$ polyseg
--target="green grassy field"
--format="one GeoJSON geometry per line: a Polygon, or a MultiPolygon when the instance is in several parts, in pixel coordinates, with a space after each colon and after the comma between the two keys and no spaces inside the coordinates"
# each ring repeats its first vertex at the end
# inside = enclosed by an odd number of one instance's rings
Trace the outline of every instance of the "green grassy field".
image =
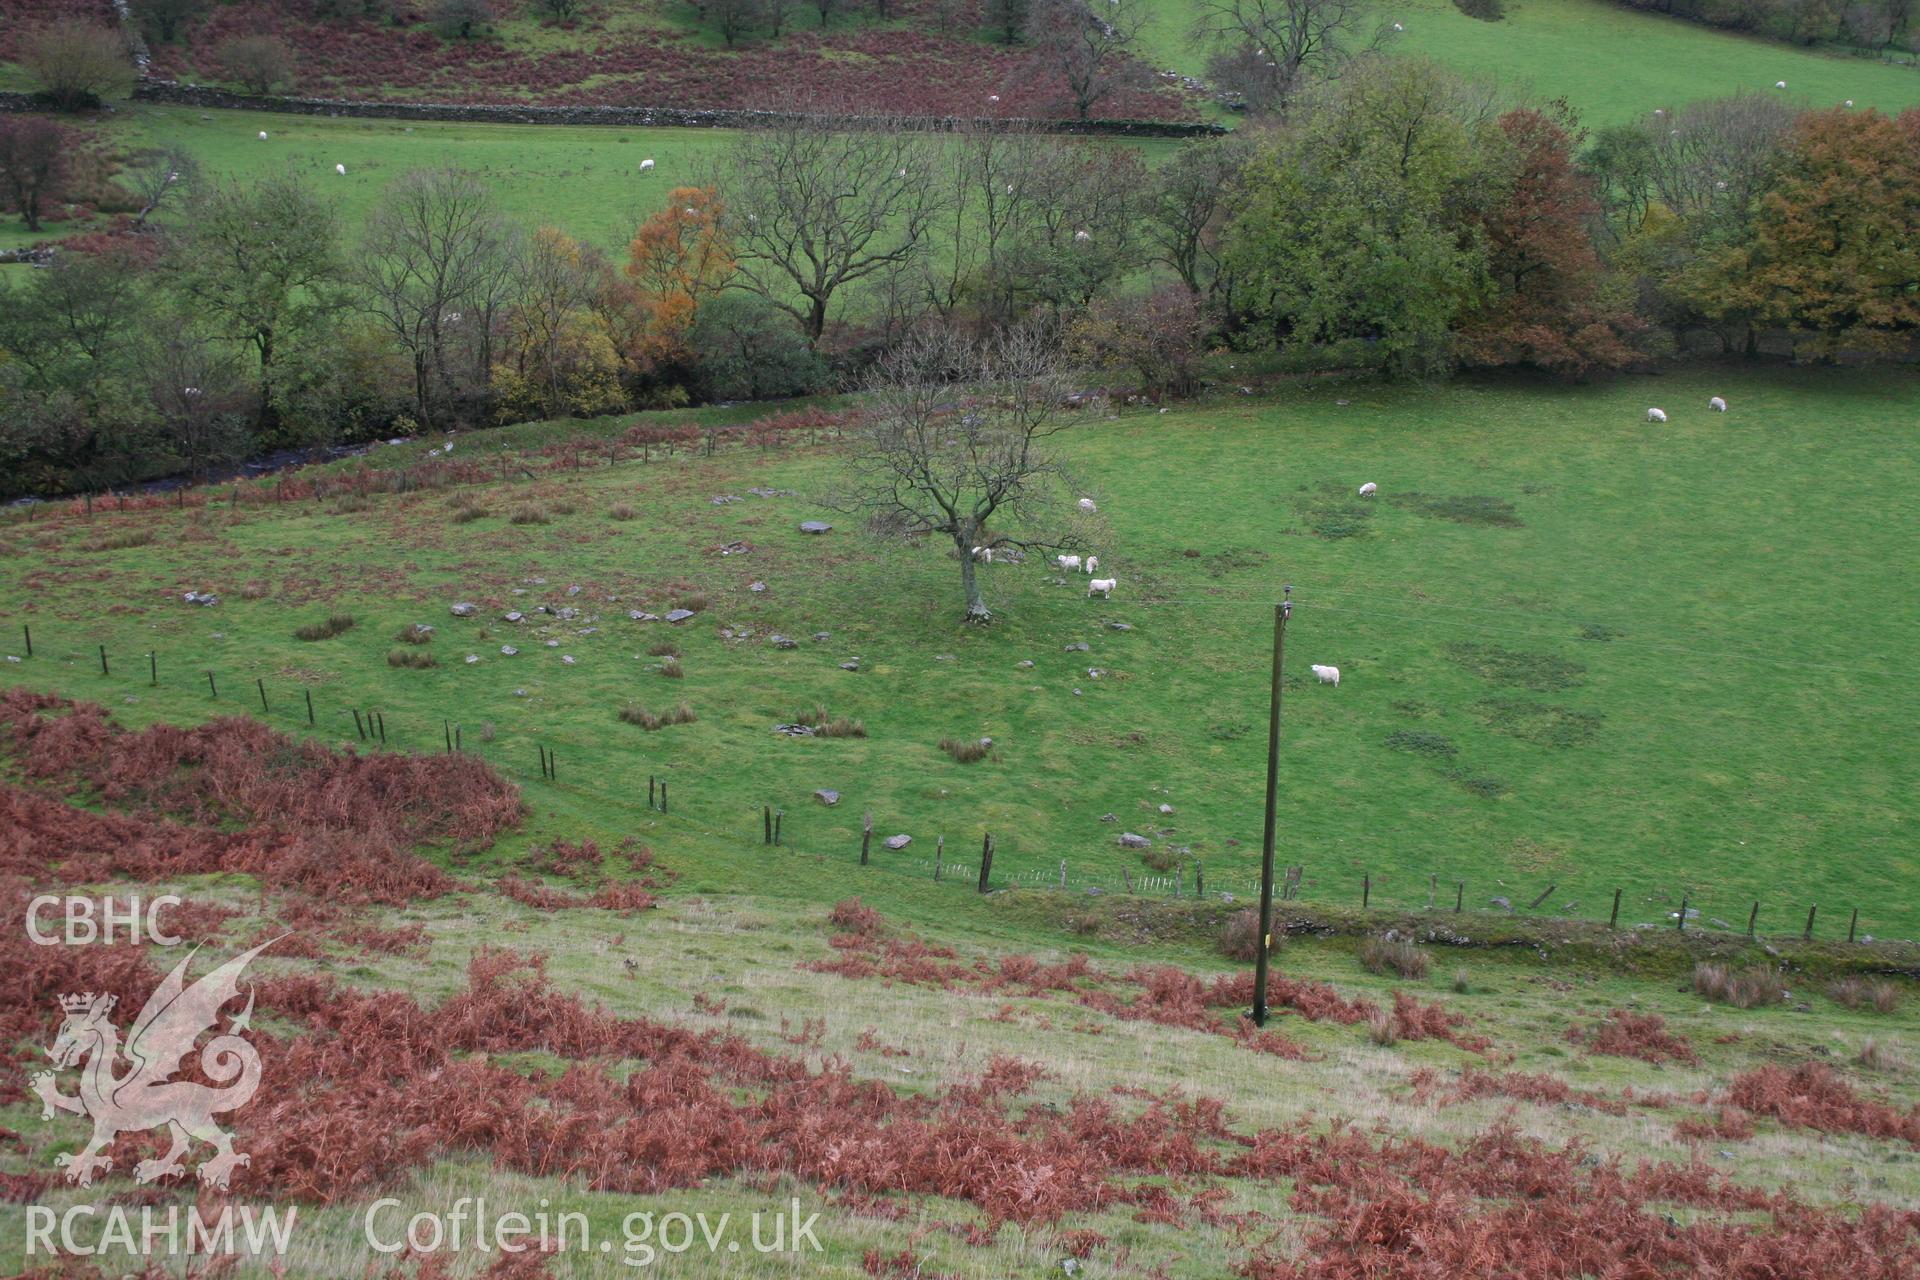
{"type": "MultiPolygon", "coordinates": [[[[1403,24],[1391,47],[1401,54],[1426,57],[1530,99],[1565,98],[1589,126],[1626,122],[1660,107],[1744,91],[1774,92],[1775,82],[1786,80],[1790,97],[1814,106],[1831,106],[1850,98],[1859,106],[1895,112],[1920,102],[1920,70],[1859,58],[1829,55],[1629,10],[1601,0],[1509,0],[1506,19],[1493,24],[1469,18],[1446,0],[1407,0],[1380,6],[1380,20],[1403,24]]],[[[1182,0],[1142,0],[1154,15],[1145,35],[1143,56],[1152,66],[1200,76],[1205,61],[1186,38],[1192,11],[1182,0]]]]}
{"type": "MultiPolygon", "coordinates": [[[[488,181],[502,211],[529,226],[553,225],[613,253],[622,252],[636,224],[663,206],[667,193],[677,185],[701,183],[734,135],[730,130],[448,124],[316,117],[133,104],[95,128],[102,143],[124,155],[157,144],[185,146],[211,174],[240,180],[283,171],[298,173],[334,200],[344,237],[355,237],[386,186],[412,169],[449,165],[474,171],[488,181]],[[656,169],[643,177],[638,164],[653,157],[656,169]]],[[[48,223],[39,235],[28,234],[16,219],[0,223],[0,251],[70,234],[82,228],[74,223],[48,223]]],[[[1134,143],[1151,159],[1170,153],[1175,142],[1150,138],[1134,143]]]]}
{"type": "MultiPolygon", "coordinates": [[[[301,688],[312,689],[325,737],[351,737],[350,707],[382,707],[399,744],[438,750],[447,720],[464,726],[464,742],[539,789],[536,743],[557,750],[566,819],[612,835],[644,811],[646,776],[671,777],[678,821],[725,838],[758,838],[762,805],[784,806],[789,844],[845,859],[858,848],[861,813],[914,845],[876,858],[918,875],[944,835],[948,861],[971,864],[983,831],[997,835],[996,874],[1111,886],[1151,871],[1115,842],[1123,828],[1154,836],[1159,860],[1189,847],[1215,890],[1248,891],[1259,839],[1270,609],[1283,582],[1294,583],[1280,857],[1306,867],[1306,898],[1356,903],[1368,875],[1375,904],[1423,905],[1431,876],[1480,905],[1497,896],[1603,920],[1614,888],[1625,890],[1622,922],[1664,922],[1685,897],[1706,921],[1740,924],[1758,899],[1763,930],[1796,931],[1814,902],[1829,932],[1860,907],[1862,933],[1911,936],[1920,925],[1911,834],[1914,610],[1889,584],[1911,567],[1915,475],[1909,374],[1702,371],[1594,388],[1462,384],[1439,390],[1327,389],[1086,423],[1066,445],[1083,487],[1101,503],[1101,568],[1122,583],[1110,604],[1034,565],[985,570],[998,626],[962,628],[951,553],[870,543],[843,516],[826,539],[796,532],[834,482],[827,454],[739,449],[448,492],[377,498],[363,511],[326,504],[11,523],[0,589],[10,624],[32,623],[38,656],[3,677],[119,704],[138,717],[193,718],[247,706],[256,677],[272,690],[275,722],[299,729],[301,688]],[[818,705],[865,722],[867,738],[794,740],[771,730],[818,705]],[[414,621],[436,626],[433,670],[390,668],[395,633],[414,621]],[[685,700],[698,721],[650,732],[615,719],[628,702],[659,711],[685,700]],[[358,624],[341,638],[303,644],[293,628],[344,609],[358,624]],[[698,594],[708,603],[681,627],[627,620],[698,594]],[[565,624],[499,620],[544,602],[589,615],[565,624]],[[992,736],[992,758],[961,765],[940,741],[992,736]],[[663,678],[650,647],[679,646],[684,679],[663,678]],[[151,530],[152,545],[93,551],[121,529],[151,530]],[[1341,667],[1339,689],[1311,682],[1309,662],[1341,667]],[[180,604],[186,589],[218,591],[216,610],[180,604]],[[453,506],[469,500],[488,514],[454,524],[453,506]],[[147,650],[158,650],[162,684],[147,689],[147,650]],[[1665,405],[1671,425],[1642,423],[1646,403],[1665,405]],[[817,787],[844,793],[831,811],[808,798],[817,787]],[[97,644],[117,656],[114,676],[98,675],[97,644]],[[205,668],[235,702],[208,702],[205,668]],[[271,584],[265,599],[240,598],[246,581],[271,584]],[[447,614],[461,600],[481,606],[470,622],[447,614]],[[525,507],[548,523],[509,523],[525,507]]],[[[464,439],[474,454],[541,436],[530,429],[464,439]]]]}

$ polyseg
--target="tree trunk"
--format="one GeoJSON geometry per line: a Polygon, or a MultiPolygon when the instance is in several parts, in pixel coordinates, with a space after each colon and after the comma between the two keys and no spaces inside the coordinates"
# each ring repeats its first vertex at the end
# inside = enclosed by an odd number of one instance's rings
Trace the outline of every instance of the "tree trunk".
{"type": "Polygon", "coordinates": [[[965,622],[983,625],[992,622],[992,615],[984,600],[977,577],[976,564],[972,555],[971,539],[963,535],[955,534],[955,544],[959,555],[963,588],[966,599],[965,622]]]}

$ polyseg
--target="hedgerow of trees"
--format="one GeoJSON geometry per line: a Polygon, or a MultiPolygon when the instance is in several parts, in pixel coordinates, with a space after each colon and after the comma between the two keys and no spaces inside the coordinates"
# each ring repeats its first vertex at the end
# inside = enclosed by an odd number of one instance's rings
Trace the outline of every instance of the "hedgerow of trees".
{"type": "Polygon", "coordinates": [[[946,132],[912,119],[849,128],[793,116],[738,135],[703,180],[673,189],[617,254],[503,212],[483,175],[434,168],[398,175],[360,226],[342,226],[315,186],[291,171],[248,181],[209,178],[179,149],[142,151],[109,165],[81,127],[41,115],[0,115],[0,202],[27,227],[50,226],[75,203],[118,210],[113,230],[72,239],[42,269],[8,268],[0,279],[0,468],[12,490],[98,488],[173,469],[204,473],[249,450],[548,417],[862,387],[902,349],[977,353],[1015,331],[1066,353],[1083,384],[1166,398],[1200,386],[1212,353],[1268,351],[1282,367],[1369,370],[1386,377],[1438,378],[1457,368],[1528,367],[1583,378],[1685,352],[1789,350],[1817,359],[1911,356],[1920,315],[1920,112],[1797,111],[1777,94],[1715,99],[1589,134],[1563,102],[1525,103],[1415,59],[1372,57],[1340,41],[1257,127],[1189,142],[1151,167],[1131,147],[985,125],[946,132]]]}

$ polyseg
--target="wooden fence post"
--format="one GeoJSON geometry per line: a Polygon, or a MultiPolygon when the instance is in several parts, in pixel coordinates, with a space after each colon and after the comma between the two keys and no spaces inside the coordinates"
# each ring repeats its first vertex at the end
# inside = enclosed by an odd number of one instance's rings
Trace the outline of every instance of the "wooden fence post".
{"type": "Polygon", "coordinates": [[[354,717],[356,726],[356,730],[360,740],[364,741],[366,737],[366,732],[362,722],[361,715],[358,709],[353,709],[352,713],[354,717]]]}
{"type": "Polygon", "coordinates": [[[1123,879],[1126,891],[1128,895],[1132,895],[1134,890],[1129,869],[1123,867],[1123,879]]]}
{"type": "Polygon", "coordinates": [[[1363,875],[1363,910],[1368,909],[1370,901],[1370,873],[1363,875]]]}
{"type": "Polygon", "coordinates": [[[100,645],[99,650],[100,662],[103,676],[110,674],[107,653],[104,645],[100,645]]]}
{"type": "Polygon", "coordinates": [[[860,865],[864,866],[869,864],[869,859],[873,822],[871,811],[866,811],[863,817],[863,831],[860,858],[860,865]]]}
{"type": "Polygon", "coordinates": [[[1859,913],[1857,906],[1852,911],[1849,927],[1848,936],[1848,943],[1854,943],[1859,913]]]}
{"type": "Polygon", "coordinates": [[[1689,895],[1683,893],[1683,900],[1677,918],[1677,929],[1682,932],[1684,931],[1687,912],[1689,908],[1689,895]]]}
{"type": "Polygon", "coordinates": [[[1204,886],[1204,868],[1201,860],[1196,859],[1194,863],[1196,880],[1195,889],[1195,898],[1200,899],[1205,897],[1204,886]]]}
{"type": "Polygon", "coordinates": [[[776,810],[774,816],[773,845],[780,848],[782,841],[781,825],[785,810],[776,810]]]}
{"type": "Polygon", "coordinates": [[[258,678],[257,682],[263,709],[263,714],[270,714],[270,710],[264,688],[264,678],[258,678]]]}
{"type": "Polygon", "coordinates": [[[990,833],[983,835],[982,854],[978,885],[978,892],[984,894],[988,892],[989,879],[993,853],[993,845],[990,833]]]}
{"type": "Polygon", "coordinates": [[[773,842],[772,812],[770,805],[763,805],[763,844],[771,846],[773,842]]]}
{"type": "Polygon", "coordinates": [[[1557,883],[1550,886],[1535,899],[1529,906],[1529,910],[1537,909],[1557,888],[1557,883]]]}
{"type": "Polygon", "coordinates": [[[668,811],[669,799],[668,784],[668,780],[662,778],[660,785],[660,811],[665,815],[668,811]]]}
{"type": "Polygon", "coordinates": [[[26,657],[30,659],[33,657],[33,651],[30,628],[30,624],[23,624],[23,636],[25,643],[26,653],[26,657]]]}
{"type": "Polygon", "coordinates": [[[1456,914],[1458,914],[1463,910],[1464,890],[1464,881],[1457,882],[1456,897],[1456,914]]]}
{"type": "Polygon", "coordinates": [[[306,706],[309,720],[310,727],[315,724],[315,715],[312,700],[310,687],[304,690],[306,706]]]}
{"type": "Polygon", "coordinates": [[[1067,886],[1067,863],[1065,859],[1061,859],[1059,866],[1059,888],[1064,891],[1067,886]]]}
{"type": "Polygon", "coordinates": [[[213,699],[217,700],[217,686],[214,673],[210,670],[207,673],[210,689],[210,693],[213,699]]]}
{"type": "Polygon", "coordinates": [[[1609,923],[1609,929],[1616,928],[1622,895],[1622,890],[1617,887],[1614,894],[1609,923]]]}
{"type": "Polygon", "coordinates": [[[1433,911],[1436,905],[1437,887],[1437,873],[1430,873],[1429,897],[1427,908],[1429,911],[1433,911]]]}
{"type": "Polygon", "coordinates": [[[1747,936],[1751,939],[1755,938],[1756,932],[1757,915],[1761,904],[1756,900],[1753,905],[1750,915],[1749,922],[1747,929],[1747,936]]]}
{"type": "Polygon", "coordinates": [[[1803,934],[1803,941],[1810,941],[1813,933],[1817,909],[1817,904],[1810,906],[1805,928],[1803,934]]]}
{"type": "Polygon", "coordinates": [[[150,685],[157,688],[157,650],[150,650],[149,656],[150,662],[150,685]]]}
{"type": "Polygon", "coordinates": [[[944,836],[937,837],[936,850],[936,855],[934,867],[934,878],[937,883],[942,879],[942,867],[944,847],[944,836]]]}

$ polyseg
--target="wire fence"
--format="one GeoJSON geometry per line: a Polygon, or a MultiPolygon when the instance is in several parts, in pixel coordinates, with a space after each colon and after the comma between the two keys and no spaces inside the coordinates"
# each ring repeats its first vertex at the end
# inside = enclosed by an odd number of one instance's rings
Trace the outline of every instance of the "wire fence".
{"type": "MultiPolygon", "coordinates": [[[[1111,895],[1257,906],[1261,885],[1257,871],[1211,868],[1188,847],[1163,843],[1144,850],[1165,866],[1090,868],[1020,847],[1018,837],[979,829],[954,838],[955,858],[946,857],[947,836],[933,836],[934,855],[874,845],[870,812],[863,833],[827,846],[795,839],[794,820],[811,806],[771,798],[755,809],[714,801],[690,778],[661,763],[646,779],[646,801],[639,801],[640,777],[575,776],[569,769],[568,750],[587,751],[585,744],[556,735],[515,735],[515,741],[481,740],[451,716],[440,716],[439,735],[410,716],[391,722],[377,700],[338,705],[338,691],[294,681],[240,678],[203,665],[183,671],[163,662],[157,649],[139,652],[130,660],[99,643],[52,645],[23,622],[20,654],[5,653],[5,683],[22,684],[45,663],[92,667],[117,689],[204,686],[208,705],[251,716],[277,728],[338,739],[350,732],[369,749],[475,755],[525,790],[535,787],[740,847],[762,846],[779,855],[855,863],[865,872],[905,876],[981,893],[1009,888],[1090,897],[1111,895]]],[[[1353,871],[1334,876],[1291,861],[1276,868],[1275,900],[1386,916],[1412,913],[1485,919],[1488,913],[1545,921],[1605,922],[1609,927],[1743,935],[1749,938],[1840,941],[1865,944],[1874,940],[1853,903],[1832,912],[1811,901],[1741,899],[1739,905],[1666,890],[1629,897],[1623,885],[1602,887],[1590,908],[1579,895],[1597,887],[1591,876],[1578,885],[1554,881],[1524,895],[1501,881],[1486,903],[1468,895],[1468,880],[1439,875],[1353,871]]]]}

